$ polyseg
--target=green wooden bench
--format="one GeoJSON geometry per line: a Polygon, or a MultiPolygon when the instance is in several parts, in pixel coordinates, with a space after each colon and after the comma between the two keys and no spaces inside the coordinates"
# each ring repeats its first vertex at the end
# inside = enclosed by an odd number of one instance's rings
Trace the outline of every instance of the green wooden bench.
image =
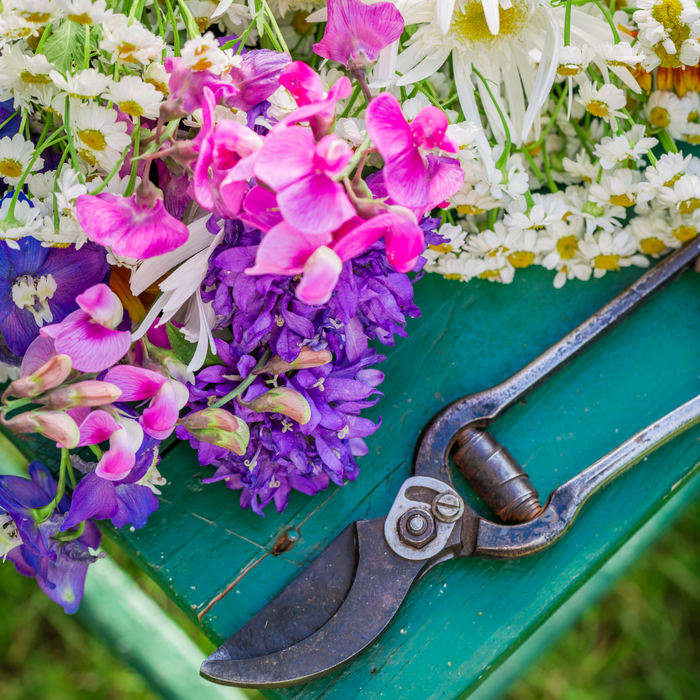
{"type": "MultiPolygon", "coordinates": [[[[416,298],[424,317],[408,324],[409,337],[386,351],[384,396],[369,417],[383,419],[382,427],[369,441],[370,455],[361,459],[359,480],[310,498],[296,493],[282,516],[269,509],[264,519],[239,508],[237,494],[220,485],[205,486],[201,482],[213,469],[199,466],[189,446],[178,441],[168,448],[161,470],[170,483],[163,490],[160,509],[143,530],[111,533],[216,644],[226,639],[271,599],[352,520],[386,514],[402,481],[410,475],[411,455],[421,428],[438,409],[456,398],[492,386],[518,370],[630,284],[642,271],[630,268],[587,283],[569,282],[563,290],[553,290],[551,274],[539,268],[520,271],[510,287],[475,280],[465,285],[428,275],[416,285],[416,298]],[[276,540],[290,529],[300,536],[292,549],[278,556],[271,554],[276,540]]],[[[423,698],[494,697],[623,570],[700,488],[696,467],[700,460],[700,429],[691,430],[668,444],[596,495],[585,507],[569,534],[544,553],[511,563],[458,559],[435,568],[416,586],[385,635],[364,655],[341,672],[299,687],[264,692],[267,697],[284,699],[423,698]]],[[[543,496],[635,433],[700,391],[700,276],[690,271],[498,421],[491,430],[522,464],[543,496]]],[[[469,490],[461,476],[455,475],[456,485],[467,498],[469,490]]]]}

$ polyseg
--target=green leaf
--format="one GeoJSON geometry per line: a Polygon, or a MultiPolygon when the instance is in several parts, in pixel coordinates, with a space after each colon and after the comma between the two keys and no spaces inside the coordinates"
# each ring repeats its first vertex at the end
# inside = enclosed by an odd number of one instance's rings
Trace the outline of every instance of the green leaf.
{"type": "MultiPolygon", "coordinates": [[[[187,365],[191,362],[196,350],[196,344],[190,342],[186,340],[182,332],[169,322],[166,325],[167,334],[173,351],[182,362],[187,365]]],[[[215,365],[222,365],[224,364],[218,356],[213,354],[208,347],[206,358],[203,367],[207,367],[215,365]]]]}
{"type": "Polygon", "coordinates": [[[64,19],[59,26],[51,35],[44,46],[43,52],[49,62],[54,64],[58,72],[67,73],[72,67],[73,62],[82,67],[83,61],[85,38],[85,28],[78,23],[64,19]]]}

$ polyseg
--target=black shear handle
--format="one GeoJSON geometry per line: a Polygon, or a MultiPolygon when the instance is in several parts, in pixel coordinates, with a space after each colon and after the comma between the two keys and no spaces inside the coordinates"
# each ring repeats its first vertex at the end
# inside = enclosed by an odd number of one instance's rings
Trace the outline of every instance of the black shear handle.
{"type": "Polygon", "coordinates": [[[436,478],[451,484],[448,456],[459,431],[467,427],[486,427],[504,411],[531,391],[539,384],[570,361],[580,352],[596,341],[654,294],[665,287],[700,255],[700,236],[665,259],[642,276],[626,290],[521,370],[502,383],[491,389],[459,399],[434,416],[424,429],[418,441],[414,456],[413,475],[436,478]]]}

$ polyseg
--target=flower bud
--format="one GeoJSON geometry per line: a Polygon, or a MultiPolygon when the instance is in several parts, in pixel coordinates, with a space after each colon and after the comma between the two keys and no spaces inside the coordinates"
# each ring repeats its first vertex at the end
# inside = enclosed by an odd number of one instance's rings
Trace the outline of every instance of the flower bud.
{"type": "MultiPolygon", "coordinates": [[[[148,354],[149,358],[163,367],[171,377],[184,384],[189,383],[194,385],[195,381],[194,373],[187,369],[187,365],[177,356],[175,352],[152,344],[146,340],[148,354]]],[[[148,366],[147,368],[157,371],[154,367],[148,366]]]]}
{"type": "Polygon", "coordinates": [[[115,385],[108,382],[93,380],[87,380],[78,383],[54,389],[34,401],[53,409],[65,409],[106,405],[118,400],[123,392],[115,385]]]}
{"type": "Polygon", "coordinates": [[[207,408],[190,414],[181,420],[180,424],[188,430],[196,439],[228,449],[238,455],[245,454],[249,441],[250,435],[248,425],[242,420],[224,409],[216,408],[207,408]]]}
{"type": "Polygon", "coordinates": [[[270,390],[247,403],[243,402],[239,397],[239,402],[247,408],[257,413],[279,413],[291,418],[301,424],[305,424],[310,420],[311,410],[307,400],[297,391],[289,387],[278,387],[270,390]]]}
{"type": "Polygon", "coordinates": [[[52,357],[43,365],[33,373],[12,382],[5,391],[1,400],[5,402],[10,395],[19,398],[29,398],[60,385],[69,377],[72,367],[71,357],[64,354],[57,354],[52,357]]]}
{"type": "Polygon", "coordinates": [[[329,350],[312,351],[308,346],[303,346],[300,351],[299,356],[289,364],[278,355],[273,356],[263,368],[254,371],[254,375],[264,374],[279,375],[291,370],[305,369],[322,366],[332,361],[333,357],[329,350]]]}
{"type": "Polygon", "coordinates": [[[63,411],[41,410],[31,411],[20,414],[9,420],[0,418],[4,426],[16,433],[37,433],[69,449],[75,448],[80,440],[80,433],[77,423],[63,411]]]}

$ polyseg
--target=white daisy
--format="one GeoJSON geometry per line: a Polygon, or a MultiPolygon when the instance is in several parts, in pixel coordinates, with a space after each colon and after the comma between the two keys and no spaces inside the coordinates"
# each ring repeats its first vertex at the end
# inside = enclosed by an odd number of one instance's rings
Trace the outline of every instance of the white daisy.
{"type": "Polygon", "coordinates": [[[122,112],[131,116],[153,119],[158,118],[160,105],[163,95],[151,84],[145,82],[137,76],[124,76],[117,82],[112,82],[107,91],[103,92],[103,97],[117,105],[122,112]]]}
{"type": "Polygon", "coordinates": [[[523,231],[530,230],[537,230],[560,223],[567,214],[567,207],[561,199],[552,195],[532,194],[534,204],[528,209],[525,199],[521,198],[509,204],[506,209],[508,213],[504,217],[503,221],[506,226],[519,229],[523,231]]]}
{"type": "Polygon", "coordinates": [[[0,46],[7,41],[18,41],[23,39],[27,39],[38,36],[38,32],[35,26],[18,16],[13,14],[0,14],[0,46]]]}
{"type": "Polygon", "coordinates": [[[68,74],[65,77],[57,71],[53,70],[49,73],[54,84],[58,89],[67,93],[73,98],[83,100],[91,100],[98,97],[108,90],[112,82],[112,77],[104,75],[94,68],[90,68],[77,71],[74,75],[68,74]]]}
{"type": "Polygon", "coordinates": [[[665,128],[673,138],[680,138],[687,121],[687,116],[679,98],[673,92],[657,91],[651,93],[648,101],[644,107],[644,111],[645,115],[653,127],[658,129],[665,128]]]}
{"type": "Polygon", "coordinates": [[[601,45],[601,53],[606,64],[610,67],[619,67],[636,68],[644,59],[644,54],[639,52],[639,43],[634,46],[622,40],[621,42],[616,44],[607,42],[601,45]]]}
{"type": "Polygon", "coordinates": [[[654,165],[646,168],[644,172],[646,178],[646,182],[641,182],[639,188],[638,201],[644,202],[648,202],[657,197],[658,191],[661,187],[671,187],[681,176],[687,169],[693,156],[685,156],[681,153],[668,153],[661,156],[654,165]]]}
{"type": "Polygon", "coordinates": [[[169,74],[163,65],[159,63],[150,63],[143,72],[143,78],[145,82],[150,84],[166,98],[169,94],[169,74]]]}
{"type": "Polygon", "coordinates": [[[482,131],[481,126],[472,122],[465,121],[448,125],[446,134],[450,139],[456,143],[459,148],[457,158],[461,160],[474,160],[477,156],[477,139],[482,131]]]}
{"type": "Polygon", "coordinates": [[[690,122],[697,123],[700,118],[700,95],[696,92],[686,92],[686,94],[680,99],[681,105],[686,113],[686,119],[690,122]]]}
{"type": "Polygon", "coordinates": [[[11,203],[11,197],[6,197],[0,205],[0,239],[4,239],[9,248],[19,249],[18,240],[26,236],[32,236],[40,238],[47,225],[50,225],[50,220],[43,217],[39,209],[32,206],[29,201],[17,200],[12,217],[8,216],[11,203]]]}
{"type": "MultiPolygon", "coordinates": [[[[7,185],[16,186],[27,169],[34,155],[35,149],[34,144],[30,141],[26,141],[22,135],[16,134],[11,137],[7,136],[0,139],[0,176],[7,185]]],[[[44,162],[39,156],[32,167],[34,172],[42,169],[44,162]]]]}
{"type": "Polygon", "coordinates": [[[468,281],[474,277],[474,273],[480,274],[485,268],[482,261],[481,269],[475,269],[474,262],[468,254],[463,253],[458,256],[454,253],[447,253],[445,254],[439,254],[426,265],[425,269],[429,272],[433,272],[441,275],[448,280],[468,281]]]}
{"type": "Polygon", "coordinates": [[[696,212],[690,215],[684,215],[672,211],[669,225],[671,235],[682,244],[694,238],[698,235],[698,217],[696,212]]]}
{"type": "Polygon", "coordinates": [[[639,252],[652,257],[657,258],[668,253],[671,249],[680,247],[681,243],[672,234],[666,217],[661,212],[648,216],[637,216],[632,218],[627,228],[633,237],[639,252]]]}
{"type": "Polygon", "coordinates": [[[583,236],[584,225],[582,219],[561,222],[556,225],[550,226],[540,239],[540,247],[544,255],[541,265],[550,270],[557,269],[559,265],[572,260],[578,250],[578,245],[583,236]]]}
{"type": "Polygon", "coordinates": [[[113,10],[107,8],[107,3],[103,0],[57,0],[69,20],[85,26],[96,24],[103,25],[113,16],[113,10]]]}
{"type": "Polygon", "coordinates": [[[230,70],[231,66],[241,62],[241,56],[233,56],[232,50],[224,51],[219,47],[218,41],[210,31],[207,34],[188,40],[182,49],[181,56],[184,64],[195,71],[208,71],[220,75],[230,70]]]}
{"type": "MultiPolygon", "coordinates": [[[[486,194],[490,192],[491,196],[496,199],[502,199],[507,196],[513,199],[524,194],[529,188],[529,178],[521,157],[518,153],[508,156],[504,171],[492,167],[492,172],[480,172],[475,183],[475,189],[481,194],[486,194]]],[[[493,157],[489,156],[491,163],[498,162],[504,146],[498,145],[493,150],[493,157]]]]}
{"type": "Polygon", "coordinates": [[[334,133],[350,145],[353,149],[359,147],[363,142],[367,133],[364,119],[352,118],[340,118],[336,120],[334,133]]]}
{"type": "MultiPolygon", "coordinates": [[[[481,0],[457,0],[449,22],[449,30],[445,33],[435,20],[420,27],[405,44],[406,48],[398,57],[397,70],[402,76],[396,85],[409,85],[429,77],[438,71],[451,54],[456,86],[463,112],[467,120],[479,124],[480,118],[475,99],[474,78],[489,123],[499,141],[506,139],[503,125],[486,87],[471,68],[476,69],[487,80],[493,81],[492,92],[504,115],[514,142],[519,145],[528,135],[541,108],[547,100],[556,72],[558,61],[560,26],[551,9],[528,0],[515,0],[504,7],[496,1],[500,29],[497,35],[492,34],[487,22],[481,0]],[[544,57],[537,69],[527,54],[532,46],[538,47],[544,57]],[[505,84],[507,102],[500,98],[500,84],[505,84]],[[524,86],[528,86],[527,98],[524,86]]],[[[485,139],[480,138],[480,148],[486,148],[485,139]]]]}
{"type": "Polygon", "coordinates": [[[141,64],[145,65],[160,59],[164,45],[163,40],[148,30],[140,23],[134,20],[130,23],[124,15],[113,15],[103,29],[103,39],[99,45],[100,49],[111,55],[111,63],[130,64],[141,64]]]}
{"type": "Polygon", "coordinates": [[[571,175],[579,178],[586,183],[596,182],[600,168],[599,162],[592,163],[590,156],[586,150],[582,149],[576,154],[575,160],[565,157],[562,162],[563,169],[571,175]]]}
{"type": "Polygon", "coordinates": [[[683,175],[674,183],[672,187],[663,187],[659,189],[658,198],[660,202],[682,214],[688,214],[693,212],[700,208],[700,178],[695,175],[683,175]]]}
{"type": "Polygon", "coordinates": [[[595,57],[596,52],[593,48],[587,45],[581,47],[571,46],[563,46],[560,51],[559,56],[559,65],[557,69],[557,74],[561,76],[570,77],[579,75],[586,70],[588,66],[595,57]]]}
{"type": "Polygon", "coordinates": [[[107,171],[111,170],[118,160],[123,150],[129,146],[131,139],[126,133],[127,127],[125,122],[117,121],[117,112],[113,109],[107,109],[94,103],[88,104],[77,104],[71,111],[71,128],[78,152],[85,161],[92,165],[98,164],[107,171]]]}
{"type": "Polygon", "coordinates": [[[14,96],[14,108],[22,107],[28,108],[36,96],[37,88],[45,86],[52,83],[50,74],[54,66],[46,58],[43,54],[31,55],[24,54],[18,45],[5,47],[0,58],[0,92],[7,90],[14,96]]]}
{"type": "Polygon", "coordinates": [[[8,13],[12,13],[34,27],[41,27],[49,23],[60,19],[62,13],[59,5],[53,0],[11,0],[4,3],[4,12],[8,13]]]}
{"type": "Polygon", "coordinates": [[[569,219],[572,223],[580,219],[585,223],[587,234],[591,234],[599,227],[610,233],[621,226],[621,221],[626,217],[626,210],[622,207],[609,204],[600,204],[590,201],[588,188],[579,186],[568,186],[565,192],[568,207],[571,213],[569,219]]]}
{"type": "Polygon", "coordinates": [[[658,66],[666,68],[678,68],[686,65],[695,66],[700,58],[700,47],[697,42],[700,37],[700,13],[696,4],[691,0],[637,0],[637,10],[632,17],[639,27],[639,41],[648,52],[643,65],[647,72],[658,66]]]}
{"type": "Polygon", "coordinates": [[[586,110],[592,115],[612,124],[613,128],[616,128],[616,118],[625,118],[624,113],[618,111],[626,106],[626,97],[624,92],[620,89],[611,84],[604,84],[599,90],[594,86],[592,82],[586,82],[579,86],[579,93],[576,97],[576,100],[585,106],[586,110]]]}
{"type": "Polygon", "coordinates": [[[589,192],[589,200],[598,204],[604,204],[608,203],[626,208],[634,206],[641,178],[640,172],[627,169],[619,169],[610,175],[606,174],[599,183],[591,184],[589,192]]]}
{"type": "Polygon", "coordinates": [[[450,205],[454,207],[459,214],[463,216],[476,216],[484,213],[490,210],[499,208],[502,204],[502,202],[494,198],[489,194],[481,194],[469,184],[467,183],[454,195],[449,198],[450,205]]]}
{"type": "Polygon", "coordinates": [[[606,170],[614,168],[617,164],[629,159],[639,162],[640,158],[655,146],[659,141],[654,137],[644,137],[645,129],[644,125],[636,124],[627,132],[619,136],[602,138],[601,142],[595,146],[594,152],[600,159],[601,166],[606,170]]]}
{"type": "Polygon", "coordinates": [[[635,266],[644,268],[649,266],[649,260],[643,255],[637,253],[635,241],[627,230],[623,230],[613,234],[604,230],[594,235],[587,234],[579,244],[579,252],[583,259],[587,260],[592,268],[594,277],[601,278],[609,271],[616,271],[624,267],[635,266]]]}

